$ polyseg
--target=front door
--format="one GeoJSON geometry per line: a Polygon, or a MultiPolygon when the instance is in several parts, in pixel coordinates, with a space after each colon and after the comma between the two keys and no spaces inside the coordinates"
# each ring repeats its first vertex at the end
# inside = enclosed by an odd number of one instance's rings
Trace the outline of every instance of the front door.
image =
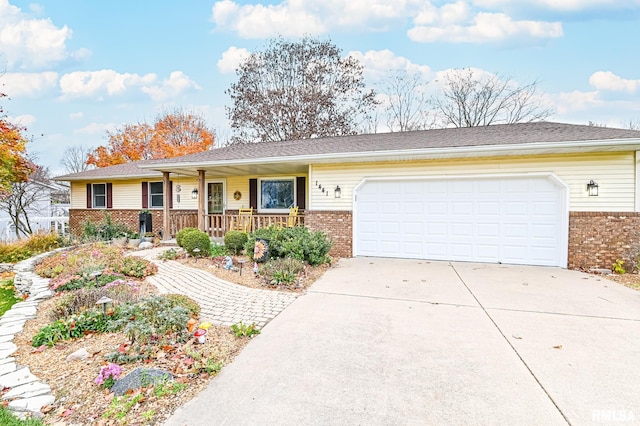
{"type": "Polygon", "coordinates": [[[211,182],[207,184],[208,203],[207,204],[207,214],[222,214],[224,209],[224,190],[222,182],[211,182]]]}

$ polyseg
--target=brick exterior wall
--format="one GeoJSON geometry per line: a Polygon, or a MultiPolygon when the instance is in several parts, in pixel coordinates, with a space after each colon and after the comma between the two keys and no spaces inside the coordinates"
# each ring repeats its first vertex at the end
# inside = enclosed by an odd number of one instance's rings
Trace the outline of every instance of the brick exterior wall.
{"type": "Polygon", "coordinates": [[[640,250],[640,213],[636,212],[570,212],[569,221],[568,264],[569,269],[578,269],[587,270],[591,268],[611,269],[613,263],[618,259],[623,260],[625,269],[629,272],[637,269],[638,257],[640,250]]]}
{"type": "Polygon", "coordinates": [[[329,255],[336,257],[353,257],[353,246],[352,242],[353,230],[352,211],[314,211],[306,210],[304,218],[305,226],[312,231],[324,231],[334,243],[329,255]]]}
{"type": "MultiPolygon", "coordinates": [[[[96,224],[104,221],[107,213],[111,216],[111,220],[115,223],[121,223],[125,225],[132,231],[139,232],[139,217],[140,209],[122,210],[124,209],[70,209],[69,214],[69,222],[70,232],[75,235],[81,235],[83,223],[89,220],[96,224]]],[[[153,232],[157,235],[163,228],[163,210],[150,210],[152,217],[152,226],[153,232]]]]}

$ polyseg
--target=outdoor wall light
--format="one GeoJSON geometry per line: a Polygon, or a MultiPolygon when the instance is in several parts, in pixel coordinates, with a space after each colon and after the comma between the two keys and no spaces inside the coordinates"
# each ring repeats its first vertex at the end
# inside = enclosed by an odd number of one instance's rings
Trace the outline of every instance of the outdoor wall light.
{"type": "Polygon", "coordinates": [[[587,189],[589,197],[590,196],[598,196],[598,191],[599,185],[593,180],[589,180],[591,181],[587,184],[587,189]]]}
{"type": "Polygon", "coordinates": [[[338,184],[334,190],[335,198],[341,198],[341,189],[338,184]]]}
{"type": "Polygon", "coordinates": [[[198,198],[198,189],[196,188],[194,188],[191,193],[191,198],[195,200],[196,199],[198,198]]]}

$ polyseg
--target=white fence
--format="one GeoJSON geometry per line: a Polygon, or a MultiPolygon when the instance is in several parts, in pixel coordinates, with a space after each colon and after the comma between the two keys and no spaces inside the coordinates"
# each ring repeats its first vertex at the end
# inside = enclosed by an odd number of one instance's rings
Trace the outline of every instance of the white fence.
{"type": "MultiPolygon", "coordinates": [[[[61,235],[67,235],[69,232],[69,216],[54,216],[50,217],[29,217],[31,226],[34,233],[39,232],[55,232],[61,235]]],[[[11,242],[17,239],[15,227],[9,218],[0,218],[0,242],[11,242]]]]}

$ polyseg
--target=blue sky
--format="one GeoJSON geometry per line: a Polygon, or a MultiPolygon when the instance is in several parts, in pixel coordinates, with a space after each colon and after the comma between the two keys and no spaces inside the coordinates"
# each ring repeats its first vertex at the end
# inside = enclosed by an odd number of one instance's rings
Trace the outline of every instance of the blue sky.
{"type": "Polygon", "coordinates": [[[74,144],[95,147],[106,143],[105,132],[127,123],[153,120],[160,111],[180,107],[200,112],[223,140],[230,135],[224,108],[231,104],[224,92],[236,78],[233,70],[245,54],[263,48],[268,39],[275,36],[298,37],[305,34],[331,39],[346,54],[350,54],[364,62],[368,84],[380,92],[389,70],[402,69],[420,73],[434,91],[441,76],[450,69],[471,67],[481,72],[501,74],[523,84],[538,79],[542,100],[555,111],[549,120],[585,124],[589,121],[619,127],[640,119],[640,0],[462,0],[458,1],[396,0],[291,0],[258,1],[46,0],[40,1],[0,0],[0,65],[2,90],[12,98],[1,101],[11,120],[26,126],[34,139],[27,148],[55,172],[60,172],[63,149],[74,144]]]}

